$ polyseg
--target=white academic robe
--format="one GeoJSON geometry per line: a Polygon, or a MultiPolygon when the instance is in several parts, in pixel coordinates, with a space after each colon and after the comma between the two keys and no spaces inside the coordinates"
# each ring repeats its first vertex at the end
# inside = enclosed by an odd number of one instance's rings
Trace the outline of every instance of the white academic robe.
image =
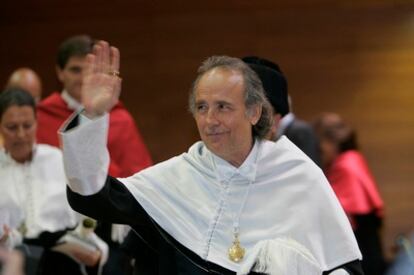
{"type": "MultiPolygon", "coordinates": [[[[23,238],[34,239],[38,237],[43,232],[48,232],[53,233],[64,230],[70,230],[75,228],[83,216],[73,211],[69,205],[66,196],[66,177],[64,172],[62,154],[61,150],[55,147],[44,144],[37,144],[33,146],[33,155],[31,160],[24,163],[18,163],[3,149],[0,150],[0,216],[4,220],[0,220],[0,227],[4,223],[11,229],[11,233],[6,243],[7,247],[12,248],[22,243],[23,238]],[[25,232],[23,237],[19,230],[24,223],[25,232]]],[[[90,234],[91,241],[102,253],[99,263],[99,274],[107,259],[108,253],[108,246],[93,233],[90,234]]],[[[66,241],[69,235],[65,235],[57,242],[61,243],[66,241]]]]}
{"type": "MultiPolygon", "coordinates": [[[[202,258],[236,272],[245,273],[245,269],[251,267],[264,247],[273,247],[263,257],[270,257],[269,265],[280,260],[281,254],[299,255],[295,264],[315,268],[309,273],[293,272],[300,269],[292,266],[291,257],[285,257],[286,265],[292,272],[285,274],[319,274],[324,270],[329,270],[338,266],[361,258],[350,224],[323,173],[309,158],[286,138],[283,137],[276,142],[257,140],[245,162],[238,168],[234,167],[208,150],[203,142],[197,142],[185,153],[144,170],[128,178],[119,179],[156,223],[181,244],[202,258]],[[245,260],[239,263],[232,262],[228,257],[228,249],[233,241],[233,225],[238,221],[240,243],[246,250],[245,260]]],[[[109,157],[105,145],[108,125],[107,115],[62,133],[65,167],[71,190],[84,196],[98,193],[104,187],[109,157]]]]}
{"type": "Polygon", "coordinates": [[[2,212],[3,219],[0,223],[6,223],[13,231],[12,235],[9,242],[9,246],[14,246],[19,245],[22,239],[17,229],[24,223],[26,229],[25,238],[37,238],[39,234],[45,231],[54,232],[75,227],[77,222],[75,213],[70,207],[66,198],[66,178],[64,173],[62,155],[61,151],[57,148],[43,144],[36,144],[33,149],[33,155],[32,160],[25,163],[19,163],[15,161],[6,153],[4,149],[0,149],[0,188],[1,192],[0,201],[0,212],[2,212]]]}

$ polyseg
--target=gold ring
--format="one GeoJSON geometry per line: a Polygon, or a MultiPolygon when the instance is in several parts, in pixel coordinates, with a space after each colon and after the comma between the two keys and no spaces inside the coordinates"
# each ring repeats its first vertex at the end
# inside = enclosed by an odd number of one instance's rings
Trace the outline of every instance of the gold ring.
{"type": "Polygon", "coordinates": [[[111,71],[109,71],[108,74],[115,77],[119,77],[120,76],[120,72],[115,70],[111,71]]]}

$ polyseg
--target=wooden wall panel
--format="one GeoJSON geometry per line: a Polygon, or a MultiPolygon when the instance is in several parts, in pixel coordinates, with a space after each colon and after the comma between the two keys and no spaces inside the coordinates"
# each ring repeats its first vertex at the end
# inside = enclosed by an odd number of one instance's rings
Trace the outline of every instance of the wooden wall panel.
{"type": "Polygon", "coordinates": [[[28,1],[23,8],[21,3],[6,1],[0,10],[0,85],[5,82],[11,71],[20,66],[30,66],[39,72],[44,81],[44,95],[60,87],[54,73],[55,52],[59,44],[65,37],[75,34],[88,33],[97,38],[107,39],[119,47],[122,55],[123,101],[134,116],[155,161],[164,160],[183,151],[198,138],[196,128],[186,109],[188,91],[198,66],[203,59],[214,54],[241,56],[254,54],[270,58],[279,63],[288,78],[295,111],[302,118],[310,120],[323,111],[334,111],[340,113],[358,130],[362,150],[366,154],[387,205],[387,216],[384,234],[388,251],[396,234],[413,227],[414,193],[413,161],[414,157],[414,94],[413,90],[414,62],[414,5],[408,1],[306,1],[278,4],[273,1],[206,1],[198,3],[191,1],[126,1],[108,2],[96,1],[28,1]]]}

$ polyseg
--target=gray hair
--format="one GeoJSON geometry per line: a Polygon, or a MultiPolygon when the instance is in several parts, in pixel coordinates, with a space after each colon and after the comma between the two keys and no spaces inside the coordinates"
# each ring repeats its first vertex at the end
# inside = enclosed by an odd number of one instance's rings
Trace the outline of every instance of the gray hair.
{"type": "Polygon", "coordinates": [[[228,70],[238,71],[242,76],[244,81],[244,89],[245,105],[248,113],[253,107],[258,105],[262,107],[261,117],[257,123],[253,127],[253,136],[262,139],[266,137],[273,124],[273,109],[266,97],[261,81],[255,72],[245,63],[241,59],[225,56],[213,56],[206,59],[198,69],[198,73],[197,77],[193,83],[190,93],[189,100],[189,110],[194,115],[196,110],[195,101],[195,92],[200,80],[204,74],[215,68],[222,68],[228,70]]]}

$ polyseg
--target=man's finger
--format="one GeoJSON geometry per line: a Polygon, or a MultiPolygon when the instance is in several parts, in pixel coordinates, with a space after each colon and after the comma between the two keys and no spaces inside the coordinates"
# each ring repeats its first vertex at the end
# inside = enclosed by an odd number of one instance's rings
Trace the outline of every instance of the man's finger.
{"type": "Polygon", "coordinates": [[[85,67],[83,71],[83,77],[89,76],[90,75],[95,72],[96,67],[96,63],[95,65],[96,58],[94,54],[87,54],[86,58],[86,62],[85,67]]]}
{"type": "Polygon", "coordinates": [[[102,47],[99,42],[98,44],[95,44],[93,48],[93,52],[95,56],[95,65],[94,72],[102,72],[102,47]]]}
{"type": "Polygon", "coordinates": [[[102,53],[101,51],[102,59],[102,72],[107,73],[110,69],[110,51],[108,42],[104,41],[99,41],[100,45],[102,48],[102,53]]]}
{"type": "Polygon", "coordinates": [[[111,53],[111,61],[110,63],[111,67],[111,71],[115,72],[119,72],[120,64],[120,54],[119,50],[115,47],[111,47],[110,49],[111,53]]]}

